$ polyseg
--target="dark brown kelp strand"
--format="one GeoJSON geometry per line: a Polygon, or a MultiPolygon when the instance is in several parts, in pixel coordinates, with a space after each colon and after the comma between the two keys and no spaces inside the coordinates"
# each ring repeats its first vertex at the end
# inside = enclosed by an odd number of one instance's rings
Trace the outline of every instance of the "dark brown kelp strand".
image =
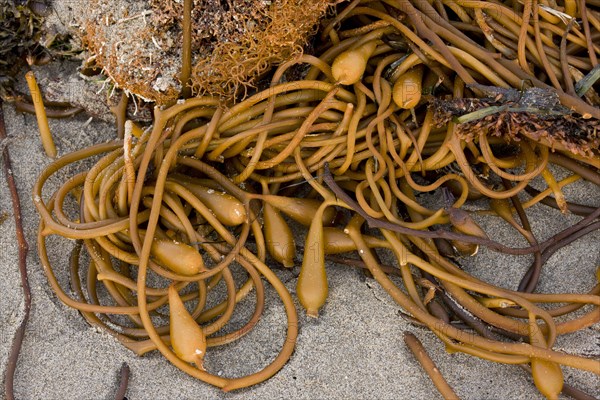
{"type": "Polygon", "coordinates": [[[327,163],[325,163],[323,176],[323,180],[336,196],[345,203],[354,211],[363,217],[371,228],[379,228],[424,238],[456,240],[461,240],[470,243],[483,245],[491,249],[502,253],[518,255],[530,254],[553,244],[561,238],[572,234],[580,225],[584,225],[590,219],[592,220],[600,215],[600,209],[595,210],[591,218],[588,216],[573,227],[568,228],[547,240],[541,244],[520,248],[512,248],[488,239],[452,232],[440,230],[428,231],[422,231],[409,228],[386,221],[374,218],[370,216],[347,194],[339,186],[335,181],[327,163]]]}
{"type": "Polygon", "coordinates": [[[117,392],[115,395],[115,400],[124,400],[128,387],[130,372],[130,368],[127,363],[124,362],[122,365],[120,370],[119,385],[117,392]]]}
{"type": "MultiPolygon", "coordinates": [[[[55,118],[59,119],[64,118],[70,118],[74,116],[83,111],[83,108],[75,106],[67,106],[60,108],[47,108],[46,113],[48,118],[55,118]]],[[[14,104],[16,110],[23,113],[27,113],[35,115],[35,109],[34,105],[24,100],[15,100],[14,104]]]]}
{"type": "MultiPolygon", "coordinates": [[[[24,234],[20,201],[12,169],[8,146],[5,146],[2,153],[3,164],[3,168],[8,188],[10,192],[12,202],[19,253],[19,268],[24,297],[24,313],[23,318],[15,334],[8,359],[5,375],[5,392],[8,400],[14,400],[14,378],[20,351],[24,338],[26,326],[28,321],[31,307],[31,292],[28,279],[26,260],[28,251],[28,244],[24,234]]],[[[2,104],[2,100],[0,100],[0,142],[7,140],[2,104]]]]}

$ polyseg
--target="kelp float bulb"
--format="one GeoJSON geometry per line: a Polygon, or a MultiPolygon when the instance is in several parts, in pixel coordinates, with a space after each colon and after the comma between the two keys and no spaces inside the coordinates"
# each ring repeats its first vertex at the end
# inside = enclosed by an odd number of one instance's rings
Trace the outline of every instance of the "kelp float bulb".
{"type": "MultiPolygon", "coordinates": [[[[447,207],[445,210],[449,217],[452,229],[456,232],[484,239],[488,238],[487,234],[483,230],[472,218],[467,211],[453,207],[447,207]]],[[[453,240],[451,242],[456,251],[465,256],[472,256],[477,253],[479,248],[478,244],[466,242],[458,240],[453,240]]]]}
{"type": "Polygon", "coordinates": [[[265,203],[263,212],[264,226],[264,232],[266,241],[267,249],[273,258],[287,268],[292,268],[294,265],[294,260],[296,252],[296,248],[293,234],[289,226],[279,211],[269,204],[265,203]]]}
{"type": "Polygon", "coordinates": [[[392,98],[397,106],[402,109],[411,109],[417,106],[421,98],[422,90],[423,72],[424,70],[421,64],[410,69],[399,77],[394,84],[392,91],[392,98]]]}
{"type": "Polygon", "coordinates": [[[377,42],[373,40],[365,43],[357,47],[354,47],[338,55],[334,60],[332,67],[332,74],[335,80],[341,84],[346,85],[351,85],[360,81],[365,71],[369,59],[374,52],[377,46],[377,42]]]}
{"type": "Polygon", "coordinates": [[[315,215],[306,237],[305,247],[301,269],[296,288],[299,301],[306,310],[308,317],[318,318],[319,309],[325,304],[328,294],[328,286],[327,277],[325,269],[325,248],[322,218],[323,214],[328,205],[324,202],[315,215]]]}
{"type": "Polygon", "coordinates": [[[171,344],[176,355],[180,358],[189,363],[194,363],[198,368],[203,370],[203,361],[207,346],[206,338],[202,329],[192,317],[185,307],[174,285],[170,285],[168,291],[170,314],[170,336],[171,344]]]}
{"type": "Polygon", "coordinates": [[[151,254],[158,263],[163,266],[178,274],[188,276],[194,275],[205,269],[202,257],[195,248],[187,244],[167,239],[159,239],[155,238],[152,243],[151,254]]]}

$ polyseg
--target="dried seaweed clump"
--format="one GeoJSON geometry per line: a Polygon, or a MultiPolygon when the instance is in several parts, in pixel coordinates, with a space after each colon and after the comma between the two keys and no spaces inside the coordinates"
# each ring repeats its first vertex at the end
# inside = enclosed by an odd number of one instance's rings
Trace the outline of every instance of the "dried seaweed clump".
{"type": "Polygon", "coordinates": [[[0,0],[0,97],[5,97],[7,91],[12,85],[12,77],[23,66],[25,59],[28,55],[34,56],[39,47],[38,43],[41,35],[41,29],[42,17],[36,14],[28,7],[27,2],[16,2],[12,0],[0,0]]]}
{"type": "MultiPolygon", "coordinates": [[[[203,0],[194,0],[192,14],[192,45],[202,53],[212,51],[216,42],[239,42],[245,33],[247,28],[257,25],[262,29],[272,1],[256,0],[233,0],[218,2],[203,0]]],[[[157,30],[168,30],[177,35],[182,36],[183,0],[148,0],[153,13],[151,19],[157,30]]],[[[180,49],[179,45],[173,46],[173,50],[180,49]]]]}
{"type": "Polygon", "coordinates": [[[162,47],[169,37],[167,32],[156,31],[149,17],[152,13],[146,0],[91,0],[84,13],[74,13],[75,25],[80,26],[83,45],[90,51],[95,66],[102,68],[105,75],[117,86],[149,101],[160,103],[166,103],[176,98],[179,91],[176,75],[181,65],[179,59],[168,54],[162,47]]]}
{"type": "MultiPolygon", "coordinates": [[[[242,22],[248,30],[241,34],[236,34],[234,21],[224,25],[226,30],[231,30],[231,36],[234,40],[228,41],[223,38],[218,40],[213,50],[206,57],[199,59],[193,70],[192,80],[196,91],[227,96],[238,93],[242,90],[246,92],[249,87],[253,87],[257,78],[273,65],[278,64],[302,53],[306,40],[332,1],[327,0],[280,0],[274,2],[265,12],[263,19],[242,16],[237,22],[242,22]]],[[[265,4],[266,0],[259,0],[254,3],[265,4]]]]}
{"type": "MultiPolygon", "coordinates": [[[[244,92],[255,84],[258,77],[272,66],[301,53],[308,38],[329,6],[333,4],[333,0],[194,0],[192,14],[192,79],[194,92],[229,97],[244,92]]],[[[159,103],[169,103],[176,99],[181,89],[180,83],[183,7],[183,1],[171,0],[92,0],[87,14],[76,16],[85,44],[95,57],[95,61],[118,86],[144,98],[159,103]]]]}
{"type": "Polygon", "coordinates": [[[524,136],[555,149],[566,150],[585,157],[594,157],[599,154],[600,142],[600,121],[594,118],[584,119],[560,104],[557,97],[547,90],[536,88],[528,89],[522,92],[516,90],[480,86],[480,89],[495,90],[495,98],[470,98],[450,100],[437,98],[433,100],[434,117],[436,126],[443,126],[452,120],[457,122],[455,133],[462,139],[468,141],[476,140],[480,135],[490,135],[504,138],[507,141],[518,141],[524,136]]]}

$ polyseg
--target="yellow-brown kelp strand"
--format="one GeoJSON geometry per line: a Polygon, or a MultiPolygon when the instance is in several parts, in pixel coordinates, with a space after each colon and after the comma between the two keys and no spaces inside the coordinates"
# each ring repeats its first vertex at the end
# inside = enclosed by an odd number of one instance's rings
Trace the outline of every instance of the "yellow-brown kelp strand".
{"type": "Polygon", "coordinates": [[[32,99],[40,133],[41,140],[46,154],[51,158],[56,158],[56,148],[50,130],[44,105],[42,99],[42,95],[33,71],[29,71],[25,76],[32,99]]]}
{"type": "Polygon", "coordinates": [[[426,371],[443,397],[448,400],[458,399],[458,397],[452,388],[448,384],[434,363],[428,355],[422,344],[416,336],[409,332],[404,332],[404,340],[405,342],[421,365],[426,371]]]}
{"type": "MultiPolygon", "coordinates": [[[[33,191],[34,202],[41,216],[37,248],[50,284],[62,301],[80,311],[89,323],[106,331],[139,355],[157,349],[180,370],[227,391],[263,382],[282,368],[294,351],[299,321],[290,291],[277,277],[276,268],[299,266],[296,289],[300,305],[314,318],[327,308],[329,281],[325,261],[334,254],[337,261],[366,269],[404,310],[408,320],[429,328],[451,352],[459,351],[491,361],[520,365],[531,372],[538,390],[551,399],[561,392],[584,397],[562,374],[563,365],[598,374],[598,361],[554,349],[557,337],[589,327],[600,320],[600,284],[593,275],[583,293],[536,293],[547,260],[558,250],[600,228],[598,204],[576,204],[569,196],[569,185],[600,186],[599,123],[596,38],[600,35],[596,5],[561,4],[552,13],[549,5],[454,0],[450,2],[354,0],[324,26],[316,55],[301,55],[273,70],[269,86],[234,104],[224,104],[216,97],[190,97],[168,108],[156,108],[152,127],[141,127],[129,121],[123,123],[124,139],[79,150],[54,161],[43,171],[33,191]],[[258,322],[266,306],[264,279],[276,290],[286,312],[285,341],[277,357],[261,370],[243,377],[222,377],[211,373],[211,348],[242,339],[258,322]],[[499,253],[532,258],[517,287],[500,287],[483,281],[459,267],[461,257],[475,256],[482,246],[499,253]],[[79,241],[70,262],[72,297],[61,287],[46,246],[50,234],[79,241]],[[529,210],[550,205],[549,212],[580,214],[579,221],[546,238],[536,236],[529,210]],[[526,246],[510,247],[485,231],[479,218],[499,218],[526,239],[526,246]],[[222,333],[238,315],[239,303],[254,300],[254,311],[241,328],[222,333]],[[83,160],[93,160],[93,165],[66,178],[64,170],[83,160]],[[56,173],[64,180],[53,192],[46,192],[47,180],[56,173]],[[582,24],[573,23],[569,13],[582,17],[582,24]],[[188,340],[175,326],[195,334],[188,340]],[[395,265],[381,265],[384,253],[395,265]],[[219,296],[220,302],[209,307],[211,296],[219,296]],[[424,201],[430,196],[444,201],[424,201]]],[[[448,397],[453,391],[434,374],[448,397]]]]}

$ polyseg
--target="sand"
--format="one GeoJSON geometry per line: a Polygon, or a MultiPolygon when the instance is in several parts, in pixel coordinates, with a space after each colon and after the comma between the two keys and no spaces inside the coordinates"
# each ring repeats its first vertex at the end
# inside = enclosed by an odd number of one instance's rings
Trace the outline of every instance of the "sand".
{"type": "MultiPolygon", "coordinates": [[[[120,365],[126,361],[131,369],[131,379],[127,395],[129,399],[261,399],[272,398],[309,399],[421,399],[440,398],[435,389],[403,343],[402,331],[411,331],[420,338],[441,371],[460,397],[466,399],[541,399],[530,378],[517,367],[497,364],[461,354],[447,354],[443,345],[430,331],[411,325],[399,315],[401,310],[374,280],[365,277],[362,272],[342,266],[328,265],[330,294],[319,320],[307,319],[300,310],[300,333],[294,356],[279,373],[263,384],[228,395],[180,372],[156,352],[139,358],[109,336],[90,327],[78,313],[61,303],[49,286],[37,256],[36,231],[39,219],[31,200],[31,190],[41,170],[52,161],[43,154],[34,116],[17,114],[9,104],[4,109],[14,173],[21,197],[26,236],[30,246],[28,269],[33,295],[33,306],[16,375],[15,385],[17,399],[114,399],[120,365]]],[[[283,339],[285,316],[282,305],[269,289],[266,310],[257,328],[240,341],[208,353],[205,366],[211,371],[226,376],[237,376],[258,370],[275,357],[283,339]]],[[[9,194],[0,171],[0,214],[6,212],[10,216],[0,227],[0,367],[3,378],[10,345],[23,315],[23,300],[18,269],[18,255],[9,194]]],[[[584,292],[594,286],[596,269],[600,262],[600,232],[595,232],[563,249],[552,257],[545,267],[539,290],[545,292],[584,292]]],[[[72,119],[50,121],[60,155],[115,137],[115,126],[82,114],[72,119]]],[[[481,279],[513,289],[529,262],[483,250],[477,256],[465,262],[465,269],[481,279]]],[[[555,349],[588,356],[600,357],[600,325],[558,339],[555,349]]],[[[578,220],[577,216],[564,215],[542,206],[531,209],[529,215],[538,238],[546,238],[578,220]]],[[[67,260],[74,242],[53,239],[49,252],[60,282],[67,282],[67,260]]],[[[600,378],[596,375],[565,368],[566,382],[600,397],[600,378]]],[[[600,207],[600,190],[592,184],[578,183],[567,190],[567,199],[600,207]]],[[[524,245],[523,241],[496,219],[487,218],[481,222],[493,238],[511,245],[524,245]]],[[[76,80],[77,72],[73,63],[53,65],[65,76],[47,75],[47,79],[76,80]]],[[[298,271],[297,267],[290,271],[276,272],[294,294],[298,271]]],[[[40,76],[40,85],[44,85],[44,70],[36,70],[40,76]]]]}

